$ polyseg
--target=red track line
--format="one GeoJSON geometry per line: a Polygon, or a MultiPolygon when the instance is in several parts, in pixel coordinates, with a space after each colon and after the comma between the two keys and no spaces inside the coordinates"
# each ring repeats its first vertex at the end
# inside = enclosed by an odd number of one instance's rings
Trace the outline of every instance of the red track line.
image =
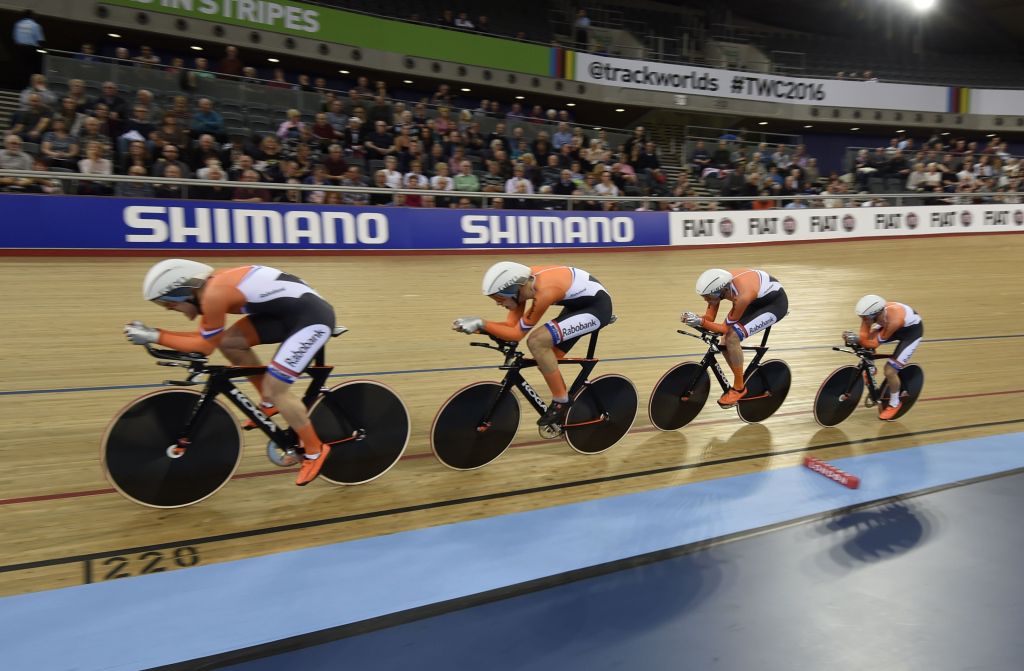
{"type": "MultiPolygon", "coordinates": [[[[0,506],[32,502],[73,498],[115,493],[115,489],[101,489],[59,493],[7,499],[0,499],[0,506]]],[[[951,400],[980,397],[1024,393],[1024,389],[1016,389],[990,392],[982,392],[920,399],[921,402],[951,400]]],[[[285,469],[280,468],[272,470],[248,472],[232,476],[232,480],[253,478],[297,472],[294,468],[285,469]]],[[[691,427],[712,425],[733,422],[735,418],[729,417],[720,419],[700,421],[687,425],[691,427]]],[[[549,440],[535,440],[509,446],[512,449],[539,446],[554,442],[549,440]]],[[[401,461],[425,458],[433,456],[432,451],[402,456],[401,461]]],[[[653,432],[659,430],[651,425],[631,429],[630,434],[653,432]]],[[[783,417],[809,414],[809,409],[782,413],[778,413],[772,417],[783,417]]]]}

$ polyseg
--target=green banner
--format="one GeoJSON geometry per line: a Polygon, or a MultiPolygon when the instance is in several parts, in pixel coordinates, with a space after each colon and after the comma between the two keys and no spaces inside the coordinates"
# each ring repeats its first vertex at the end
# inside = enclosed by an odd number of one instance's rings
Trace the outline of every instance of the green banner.
{"type": "Polygon", "coordinates": [[[263,0],[102,0],[107,4],[140,9],[330,42],[397,53],[406,55],[545,76],[549,74],[550,50],[545,46],[397,21],[298,2],[263,0]]]}

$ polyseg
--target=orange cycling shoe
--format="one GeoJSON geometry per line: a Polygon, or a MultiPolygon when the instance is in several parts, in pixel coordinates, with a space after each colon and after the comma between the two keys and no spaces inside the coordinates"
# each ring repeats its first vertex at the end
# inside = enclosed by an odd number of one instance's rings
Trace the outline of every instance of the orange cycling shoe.
{"type": "Polygon", "coordinates": [[[326,444],[322,444],[320,453],[318,457],[314,459],[309,459],[304,456],[302,458],[302,463],[296,481],[296,486],[304,486],[316,478],[319,474],[324,463],[329,455],[331,448],[326,444]]]}
{"type": "Polygon", "coordinates": [[[879,419],[885,421],[891,421],[895,419],[895,416],[902,407],[902,401],[898,405],[894,406],[888,405],[881,411],[879,415],[879,419]]]}
{"type": "Polygon", "coordinates": [[[747,394],[747,388],[738,389],[732,387],[719,399],[718,403],[721,407],[725,408],[733,406],[747,394]]]}
{"type": "MultiPolygon", "coordinates": [[[[279,411],[275,405],[268,405],[261,403],[259,407],[260,411],[268,418],[277,415],[279,411]]],[[[257,424],[251,419],[246,419],[242,425],[243,430],[248,431],[257,428],[257,424]]]]}

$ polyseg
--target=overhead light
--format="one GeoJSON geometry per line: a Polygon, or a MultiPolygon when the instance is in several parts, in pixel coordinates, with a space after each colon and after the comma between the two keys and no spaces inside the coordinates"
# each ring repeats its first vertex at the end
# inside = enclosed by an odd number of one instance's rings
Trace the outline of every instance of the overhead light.
{"type": "Polygon", "coordinates": [[[936,0],[912,0],[911,3],[914,8],[919,11],[927,11],[933,8],[936,4],[936,0]]]}
{"type": "Polygon", "coordinates": [[[120,38],[121,36],[120,34],[114,33],[110,32],[112,33],[108,33],[107,35],[112,38],[120,38]]]}
{"type": "Polygon", "coordinates": [[[463,92],[470,92],[471,90],[470,88],[466,87],[462,87],[460,90],[463,92]]]}
{"type": "Polygon", "coordinates": [[[990,138],[992,137],[996,137],[996,134],[994,133],[990,133],[985,136],[990,138]]]}
{"type": "Polygon", "coordinates": [[[600,131],[603,129],[600,127],[594,127],[593,130],[596,131],[600,131]]]}
{"type": "Polygon", "coordinates": [[[279,59],[271,57],[270,56],[267,60],[272,63],[278,63],[279,61],[279,59]]]}
{"type": "Polygon", "coordinates": [[[573,103],[571,102],[566,104],[567,107],[575,107],[576,105],[576,103],[573,103]]]}
{"type": "Polygon", "coordinates": [[[859,131],[860,129],[860,127],[851,127],[850,130],[853,131],[859,131]]]}
{"type": "Polygon", "coordinates": [[[203,51],[203,47],[195,45],[191,45],[190,47],[192,50],[199,51],[203,51]]]}
{"type": "Polygon", "coordinates": [[[42,54],[46,54],[47,52],[46,50],[42,49],[36,49],[36,52],[42,54]]]}
{"type": "Polygon", "coordinates": [[[514,97],[516,98],[514,99],[519,100],[523,100],[525,96],[519,95],[514,97]]]}
{"type": "Polygon", "coordinates": [[[403,80],[403,83],[406,84],[413,84],[413,80],[405,79],[407,80],[403,80]]]}
{"type": "Polygon", "coordinates": [[[899,129],[894,132],[898,133],[902,133],[906,132],[905,129],[899,129]]]}
{"type": "Polygon", "coordinates": [[[943,132],[939,135],[946,136],[950,135],[950,132],[946,131],[948,132],[943,132]]]}
{"type": "Polygon", "coordinates": [[[813,128],[813,125],[809,124],[807,124],[803,126],[805,129],[813,128]]]}
{"type": "Polygon", "coordinates": [[[617,112],[621,112],[620,113],[625,111],[625,109],[623,108],[617,108],[613,111],[617,112]]]}
{"type": "Polygon", "coordinates": [[[768,122],[766,121],[761,121],[757,124],[763,126],[768,124],[768,122]]]}
{"type": "Polygon", "coordinates": [[[341,74],[350,74],[350,71],[343,69],[339,70],[338,72],[341,74]]]}

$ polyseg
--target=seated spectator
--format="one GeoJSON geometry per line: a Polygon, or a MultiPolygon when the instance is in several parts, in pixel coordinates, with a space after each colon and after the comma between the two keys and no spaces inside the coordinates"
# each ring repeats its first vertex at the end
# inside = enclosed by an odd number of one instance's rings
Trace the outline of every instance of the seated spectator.
{"type": "Polygon", "coordinates": [[[926,169],[923,163],[917,163],[913,166],[913,170],[908,175],[905,187],[907,191],[920,191],[924,190],[927,178],[926,175],[926,169]]]}
{"type": "Polygon", "coordinates": [[[101,86],[101,94],[91,102],[93,110],[98,104],[102,104],[106,106],[110,119],[114,121],[118,121],[128,116],[126,111],[128,108],[127,102],[118,93],[117,86],[111,81],[106,81],[101,86]]]}
{"type": "Polygon", "coordinates": [[[70,97],[65,97],[61,99],[61,104],[59,110],[55,113],[51,119],[51,123],[58,118],[62,119],[69,134],[73,136],[77,136],[81,133],[84,120],[89,117],[83,113],[78,111],[77,105],[74,99],[70,97]]]}
{"type": "Polygon", "coordinates": [[[312,136],[317,140],[321,151],[326,151],[331,144],[341,139],[342,135],[340,132],[336,132],[334,127],[328,120],[327,113],[320,112],[316,114],[315,121],[311,129],[312,136]]]}
{"type": "Polygon", "coordinates": [[[561,162],[558,154],[549,154],[547,164],[540,170],[540,181],[541,185],[547,185],[552,186],[560,180],[562,172],[561,162]]]}
{"type": "Polygon", "coordinates": [[[487,171],[484,176],[480,178],[482,192],[495,193],[501,193],[505,192],[506,177],[501,174],[500,164],[495,160],[488,160],[486,164],[487,166],[487,171]]]}
{"type": "Polygon", "coordinates": [[[288,109],[286,114],[286,118],[279,126],[276,132],[277,135],[283,142],[293,138],[298,138],[301,130],[306,125],[301,120],[301,112],[297,109],[288,109]]]}
{"type": "Polygon", "coordinates": [[[206,166],[209,159],[214,159],[222,164],[226,159],[221,149],[217,144],[213,135],[209,134],[202,134],[188,153],[188,167],[193,171],[197,171],[206,166]]]}
{"type": "Polygon", "coordinates": [[[719,140],[716,148],[712,155],[711,166],[719,171],[728,170],[732,169],[732,156],[726,140],[719,140]]]}
{"type": "Polygon", "coordinates": [[[57,107],[58,99],[56,94],[47,87],[47,80],[45,75],[41,74],[31,74],[29,85],[19,93],[19,110],[24,110],[30,108],[30,96],[33,94],[39,96],[41,103],[46,107],[52,110],[57,107]]]}
{"type": "Polygon", "coordinates": [[[813,184],[817,184],[820,178],[820,173],[817,162],[817,159],[813,157],[808,157],[805,164],[802,169],[803,175],[803,181],[813,184]]]}
{"type": "MultiPolygon", "coordinates": [[[[77,164],[78,171],[84,175],[99,175],[104,176],[113,174],[113,166],[111,161],[103,156],[103,146],[97,142],[89,142],[86,146],[85,157],[79,160],[77,164]]],[[[110,195],[114,192],[109,183],[104,182],[80,181],[78,187],[78,195],[98,195],[105,196],[110,195]]]]}
{"type": "MultiPolygon", "coordinates": [[[[4,140],[4,149],[0,154],[0,170],[12,170],[27,171],[33,169],[33,160],[31,156],[22,150],[23,140],[18,136],[12,133],[6,136],[4,140]]],[[[0,189],[7,191],[23,191],[31,182],[29,178],[0,177],[0,189]]]]}
{"type": "MultiPolygon", "coordinates": [[[[358,188],[367,186],[362,176],[360,169],[356,166],[352,165],[347,170],[344,177],[341,181],[340,185],[345,187],[354,188],[358,188]]],[[[369,202],[369,195],[364,192],[347,191],[342,194],[342,203],[346,205],[355,206],[366,206],[369,202]]]]}
{"type": "MultiPolygon", "coordinates": [[[[618,197],[622,195],[622,192],[612,179],[612,170],[601,171],[598,183],[594,187],[596,194],[602,196],[609,196],[618,197]]],[[[603,210],[613,210],[617,209],[615,201],[602,201],[601,204],[603,210]]]]}
{"type": "Polygon", "coordinates": [[[325,174],[330,183],[337,185],[340,183],[348,169],[349,163],[344,157],[341,145],[336,143],[331,145],[328,149],[327,155],[320,160],[325,169],[325,174]]]}
{"type": "Polygon", "coordinates": [[[177,168],[176,176],[183,178],[192,178],[192,171],[186,163],[180,160],[178,147],[168,144],[163,147],[160,156],[151,168],[151,175],[155,177],[165,177],[167,168],[173,165],[177,168]]]}
{"type": "Polygon", "coordinates": [[[276,137],[267,135],[260,142],[259,147],[255,149],[253,158],[255,162],[254,166],[257,171],[262,174],[264,180],[272,182],[282,182],[280,163],[285,158],[282,154],[281,146],[276,137]]]}
{"type": "Polygon", "coordinates": [[[232,200],[236,202],[270,202],[271,198],[269,192],[265,189],[259,188],[258,184],[261,180],[260,173],[253,169],[249,169],[242,173],[238,181],[246,182],[247,186],[235,188],[232,200]]]}
{"type": "Polygon", "coordinates": [[[23,141],[38,143],[42,141],[42,137],[49,128],[51,117],[50,111],[43,103],[38,93],[33,92],[27,96],[27,108],[16,111],[12,118],[12,125],[9,133],[19,136],[23,141]]]}
{"type": "Polygon", "coordinates": [[[222,142],[226,140],[225,125],[222,115],[213,108],[213,102],[208,98],[199,98],[197,105],[197,110],[192,117],[191,122],[189,126],[192,133],[196,136],[207,134],[213,135],[215,139],[222,142]]]}
{"type": "Polygon", "coordinates": [[[460,12],[454,22],[454,27],[465,30],[474,30],[476,27],[474,23],[469,19],[467,12],[460,12]]]}
{"type": "Polygon", "coordinates": [[[364,141],[365,155],[368,160],[383,160],[386,156],[397,153],[397,148],[394,141],[394,137],[388,132],[388,124],[384,121],[377,121],[374,125],[374,131],[367,136],[364,141]]]}
{"type": "Polygon", "coordinates": [[[161,61],[160,57],[154,53],[151,47],[147,45],[142,45],[140,48],[140,53],[133,60],[143,67],[151,67],[159,65],[161,61]]]}
{"type": "Polygon", "coordinates": [[[788,168],[792,162],[792,158],[784,144],[778,144],[776,150],[772,155],[772,161],[780,170],[784,170],[788,168]]]}
{"type": "Polygon", "coordinates": [[[225,56],[218,62],[218,69],[221,74],[227,75],[233,77],[241,76],[245,67],[239,56],[239,51],[237,47],[228,45],[225,49],[225,56]]]}
{"type": "Polygon", "coordinates": [[[43,135],[41,149],[41,155],[45,157],[49,166],[75,170],[77,166],[80,148],[77,139],[68,133],[63,117],[56,117],[51,125],[51,130],[43,135]]]}
{"type": "Polygon", "coordinates": [[[759,194],[759,198],[753,201],[751,208],[753,210],[770,210],[776,208],[776,201],[770,198],[770,192],[767,190],[761,190],[759,194]]]}
{"type": "MultiPolygon", "coordinates": [[[[374,206],[386,206],[391,204],[393,200],[393,194],[389,193],[376,192],[369,195],[369,205],[374,206]]],[[[381,169],[374,173],[374,180],[373,187],[380,189],[390,189],[394,188],[388,183],[388,176],[385,170],[381,169]]]]}
{"type": "Polygon", "coordinates": [[[703,141],[698,140],[695,144],[695,147],[690,159],[691,164],[696,175],[700,176],[706,168],[710,166],[711,162],[711,156],[707,150],[703,141]]]}
{"type": "Polygon", "coordinates": [[[146,142],[147,148],[154,149],[156,138],[156,127],[149,117],[149,110],[144,106],[138,105],[132,108],[132,116],[121,125],[121,134],[118,139],[118,148],[120,153],[124,153],[129,142],[134,141],[141,141],[146,142]]]}
{"type": "Polygon", "coordinates": [[[429,179],[422,173],[422,164],[418,161],[413,161],[410,166],[410,171],[403,176],[403,188],[409,188],[429,189],[429,179]]]}
{"type": "MultiPolygon", "coordinates": [[[[180,199],[185,197],[185,189],[179,184],[159,184],[155,186],[153,195],[155,198],[168,199],[180,199]]],[[[171,162],[167,161],[162,167],[161,174],[157,176],[169,179],[181,179],[183,176],[178,162],[171,162]]]]}
{"type": "Polygon", "coordinates": [[[558,124],[557,130],[552,137],[551,142],[552,147],[556,150],[560,150],[562,146],[571,142],[573,137],[573,136],[568,123],[563,121],[558,124]]]}
{"type": "MultiPolygon", "coordinates": [[[[151,198],[154,194],[153,186],[140,178],[140,181],[130,182],[118,182],[115,187],[115,195],[119,197],[128,198],[151,198]]],[[[148,175],[148,171],[141,165],[131,165],[125,174],[135,177],[143,178],[148,175]]]]}
{"type": "Polygon", "coordinates": [[[792,200],[788,201],[784,207],[784,209],[806,209],[808,206],[802,197],[796,195],[792,200]]]}
{"type": "MultiPolygon", "coordinates": [[[[24,192],[28,193],[49,194],[64,194],[62,180],[43,177],[35,177],[29,179],[27,184],[24,187],[24,192]]],[[[39,172],[47,172],[51,169],[48,160],[42,156],[38,156],[33,159],[32,170],[39,172]]]]}
{"type": "Polygon", "coordinates": [[[148,174],[152,166],[152,162],[145,143],[141,141],[133,141],[128,144],[128,151],[121,155],[117,170],[118,174],[132,174],[131,167],[140,167],[148,174]]]}
{"type": "Polygon", "coordinates": [[[534,194],[534,184],[526,176],[526,166],[520,163],[515,165],[513,169],[513,176],[505,182],[504,192],[508,194],[526,193],[529,194],[534,194]],[[525,183],[525,187],[521,186],[525,183]]]}

